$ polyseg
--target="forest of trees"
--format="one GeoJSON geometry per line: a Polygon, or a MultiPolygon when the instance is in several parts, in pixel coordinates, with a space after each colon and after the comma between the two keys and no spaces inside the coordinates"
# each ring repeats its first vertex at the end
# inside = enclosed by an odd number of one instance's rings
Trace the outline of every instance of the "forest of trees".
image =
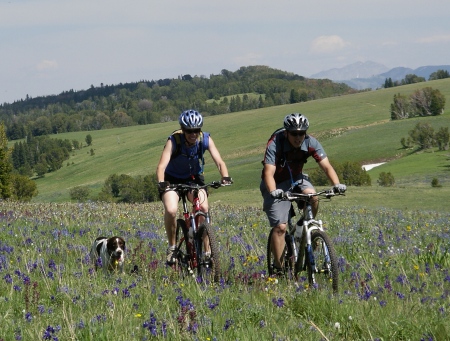
{"type": "Polygon", "coordinates": [[[224,70],[218,75],[212,75],[208,78],[188,75],[181,76],[176,79],[169,79],[112,85],[91,86],[88,90],[78,91],[69,90],[57,95],[25,99],[9,104],[0,105],[0,120],[4,123],[8,140],[17,140],[31,135],[35,137],[39,136],[76,131],[89,131],[128,126],[149,124],[176,120],[181,112],[188,108],[194,108],[206,116],[298,102],[352,93],[357,91],[342,83],[335,83],[329,80],[308,79],[298,75],[262,66],[242,67],[234,72],[224,70]]]}

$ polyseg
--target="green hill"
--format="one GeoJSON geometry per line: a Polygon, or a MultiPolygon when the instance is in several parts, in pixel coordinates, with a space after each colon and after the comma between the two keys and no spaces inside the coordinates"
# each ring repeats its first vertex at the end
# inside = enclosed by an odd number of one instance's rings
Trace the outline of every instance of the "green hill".
{"type": "MultiPolygon", "coordinates": [[[[411,151],[403,149],[399,141],[420,121],[429,123],[435,128],[450,126],[450,79],[441,80],[293,104],[259,109],[209,117],[205,118],[204,130],[211,133],[235,181],[234,186],[214,192],[211,198],[212,202],[220,200],[232,203],[260,205],[259,186],[263,153],[268,138],[275,129],[281,126],[285,115],[292,112],[301,112],[309,118],[311,125],[309,132],[320,140],[332,161],[355,161],[364,164],[388,162],[369,171],[373,187],[350,188],[346,197],[336,201],[336,205],[345,204],[366,205],[374,207],[390,206],[400,208],[449,210],[445,204],[450,193],[450,152],[439,152],[435,149],[419,154],[410,155],[411,151]],[[439,89],[446,97],[447,108],[442,116],[391,121],[389,109],[395,93],[409,95],[415,90],[427,86],[439,89]],[[395,188],[380,188],[376,182],[380,171],[392,172],[396,180],[395,188]],[[432,177],[437,177],[443,186],[439,188],[431,188],[432,177]]],[[[75,151],[63,168],[37,180],[39,194],[33,201],[40,202],[60,202],[69,201],[69,188],[82,185],[91,187],[93,193],[97,193],[108,176],[112,174],[146,175],[154,172],[167,136],[179,126],[173,121],[165,123],[95,131],[58,134],[58,138],[83,141],[88,133],[93,137],[94,156],[90,152],[90,147],[75,151]]],[[[219,175],[208,156],[205,171],[207,180],[215,180],[219,175]]],[[[306,168],[316,167],[315,162],[309,161],[306,168]]]]}

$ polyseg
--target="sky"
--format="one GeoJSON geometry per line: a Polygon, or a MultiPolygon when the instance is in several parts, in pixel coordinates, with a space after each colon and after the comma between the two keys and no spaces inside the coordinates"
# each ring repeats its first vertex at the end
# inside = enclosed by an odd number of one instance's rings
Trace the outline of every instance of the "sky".
{"type": "Polygon", "coordinates": [[[414,69],[423,65],[450,65],[450,0],[317,0],[313,1],[293,0],[188,0],[0,0],[0,105],[31,97],[54,95],[71,90],[79,91],[95,86],[172,78],[188,74],[192,76],[206,76],[221,74],[221,70],[235,71],[243,66],[262,65],[308,77],[318,72],[341,67],[357,62],[373,61],[391,68],[402,66],[414,69]]]}

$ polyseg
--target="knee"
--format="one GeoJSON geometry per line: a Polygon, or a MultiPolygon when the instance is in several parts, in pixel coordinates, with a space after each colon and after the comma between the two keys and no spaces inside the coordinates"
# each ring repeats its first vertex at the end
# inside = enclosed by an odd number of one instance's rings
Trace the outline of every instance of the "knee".
{"type": "Polygon", "coordinates": [[[274,233],[278,234],[279,235],[284,235],[286,232],[286,224],[281,224],[275,227],[274,228],[274,233]]]}

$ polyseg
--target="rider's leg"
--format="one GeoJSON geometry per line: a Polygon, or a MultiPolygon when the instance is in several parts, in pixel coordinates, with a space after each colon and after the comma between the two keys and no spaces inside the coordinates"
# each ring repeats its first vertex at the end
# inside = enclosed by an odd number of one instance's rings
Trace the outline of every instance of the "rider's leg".
{"type": "MultiPolygon", "coordinates": [[[[310,199],[313,216],[316,217],[318,210],[319,206],[319,202],[317,197],[313,197],[310,199]]],[[[307,194],[316,193],[315,189],[313,188],[308,187],[303,190],[302,193],[307,194]]]]}
{"type": "Polygon", "coordinates": [[[286,223],[282,223],[273,228],[272,238],[271,242],[272,244],[272,249],[275,263],[274,266],[280,269],[282,268],[281,262],[280,262],[285,245],[285,236],[287,224],[286,223]]]}
{"type": "Polygon", "coordinates": [[[169,245],[169,247],[176,246],[176,220],[178,209],[178,203],[179,199],[178,194],[174,191],[166,191],[162,196],[162,200],[164,207],[165,211],[164,218],[165,227],[167,238],[169,245]]]}

